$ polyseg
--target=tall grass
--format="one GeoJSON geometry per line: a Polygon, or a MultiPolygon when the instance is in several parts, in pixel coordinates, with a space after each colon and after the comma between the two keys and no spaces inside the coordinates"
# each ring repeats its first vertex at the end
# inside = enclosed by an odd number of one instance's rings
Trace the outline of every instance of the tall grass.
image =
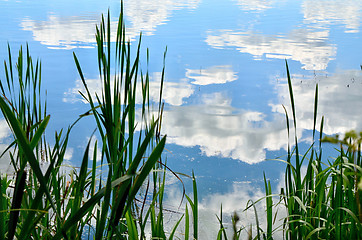
{"type": "MultiPolygon", "coordinates": [[[[323,129],[324,117],[322,117],[318,135],[316,134],[318,98],[318,85],[316,85],[315,95],[314,122],[312,134],[314,142],[304,154],[300,154],[296,130],[297,126],[292,85],[288,65],[286,64],[288,82],[293,120],[294,135],[295,137],[293,151],[289,144],[287,154],[284,186],[279,195],[282,199],[273,206],[270,183],[264,177],[266,193],[267,219],[267,229],[263,235],[265,239],[273,239],[272,231],[283,230],[284,239],[362,239],[362,214],[361,210],[362,202],[360,197],[361,191],[358,187],[362,174],[361,146],[362,134],[358,135],[353,131],[345,134],[345,138],[341,140],[337,137],[323,137],[323,129]],[[338,155],[334,160],[322,161],[322,142],[334,143],[339,145],[338,155]],[[281,205],[285,207],[287,214],[283,219],[283,225],[276,229],[272,229],[276,213],[272,213],[272,209],[281,205]],[[307,167],[305,174],[301,172],[303,164],[307,167]]],[[[288,136],[290,131],[288,112],[285,107],[288,136]]]]}
{"type": "Polygon", "coordinates": [[[98,58],[100,77],[102,81],[102,96],[96,96],[97,102],[102,104],[97,105],[87,87],[80,65],[75,54],[74,58],[80,75],[87,92],[83,96],[89,103],[92,114],[96,121],[98,131],[102,140],[102,155],[106,161],[108,168],[108,175],[105,187],[106,191],[101,208],[96,214],[97,218],[95,237],[100,239],[107,231],[107,237],[122,236],[124,225],[119,222],[126,217],[132,219],[134,199],[143,183],[160,158],[165,142],[165,136],[158,142],[153,152],[145,161],[144,156],[148,148],[152,146],[152,142],[157,133],[156,125],[160,117],[148,121],[147,103],[149,79],[148,74],[139,76],[140,40],[139,42],[135,59],[131,61],[130,43],[125,40],[125,29],[122,17],[121,16],[118,25],[114,61],[114,66],[112,66],[110,20],[109,13],[107,19],[102,18],[101,24],[96,30],[96,38],[98,49],[98,58]],[[142,92],[144,101],[142,103],[142,128],[138,140],[135,140],[136,124],[135,120],[136,110],[136,88],[138,79],[141,79],[142,92]],[[112,188],[112,182],[125,176],[130,177],[116,188],[112,188]],[[110,213],[110,220],[106,219],[110,213]],[[111,73],[113,67],[115,72],[111,73]],[[112,208],[108,209],[110,204],[112,208]]]}
{"type": "MultiPolygon", "coordinates": [[[[362,159],[361,154],[362,132],[358,134],[354,131],[347,132],[342,140],[337,136],[323,136],[324,116],[320,121],[320,126],[317,130],[318,90],[318,85],[316,85],[315,93],[312,137],[314,141],[307,151],[302,154],[298,143],[296,114],[293,90],[288,64],[286,65],[292,120],[289,117],[289,112],[284,105],[288,138],[294,136],[293,144],[288,142],[288,147],[286,159],[277,159],[286,164],[283,186],[278,194],[273,194],[271,185],[264,172],[265,197],[255,202],[250,200],[244,211],[255,211],[255,225],[250,221],[252,229],[248,230],[244,227],[237,228],[236,223],[239,218],[235,213],[232,217],[233,239],[240,239],[240,231],[247,231],[248,239],[277,239],[281,237],[288,239],[362,239],[362,201],[361,197],[362,191],[362,159]],[[329,158],[322,158],[323,143],[332,143],[338,146],[336,150],[337,157],[333,159],[329,158]],[[265,220],[258,218],[256,207],[261,201],[265,201],[266,212],[265,229],[261,227],[260,221],[265,220]]],[[[220,227],[217,239],[228,239],[222,219],[222,207],[220,217],[216,217],[220,223],[220,227]]]]}
{"type": "MultiPolygon", "coordinates": [[[[41,102],[41,65],[39,60],[34,65],[27,47],[25,60],[21,49],[14,69],[11,51],[9,46],[9,60],[5,64],[6,79],[1,84],[0,108],[13,134],[14,141],[3,154],[9,154],[15,171],[15,177],[1,176],[0,189],[2,196],[0,200],[0,239],[79,239],[83,238],[104,239],[144,239],[148,233],[149,224],[153,238],[173,237],[181,219],[177,223],[170,233],[166,231],[163,222],[162,205],[164,192],[166,167],[160,158],[167,138],[160,135],[162,109],[162,89],[157,115],[151,115],[149,96],[149,76],[147,71],[144,75],[140,68],[141,36],[135,53],[131,53],[131,44],[126,39],[122,8],[119,20],[115,43],[111,41],[110,15],[103,17],[100,24],[96,29],[96,35],[100,81],[102,81],[102,94],[93,96],[89,89],[77,57],[74,53],[75,63],[86,91],[81,94],[91,108],[66,130],[55,133],[55,146],[48,145],[44,135],[50,117],[46,112],[46,101],[41,102]],[[100,141],[94,143],[93,152],[91,152],[91,139],[86,146],[79,170],[66,174],[61,170],[71,130],[84,117],[94,117],[100,141]],[[136,101],[137,86],[141,86],[142,100],[140,106],[136,101]],[[142,186],[146,186],[146,192],[142,200],[139,193],[142,186]],[[136,111],[141,111],[141,121],[136,120],[136,111]],[[41,168],[41,162],[47,162],[46,169],[41,168]],[[100,161],[101,173],[99,173],[97,161],[100,161]],[[147,199],[151,199],[150,206],[145,205],[147,199]],[[97,159],[99,146],[101,158],[97,159]]],[[[195,218],[197,207],[189,198],[195,218]]],[[[159,82],[162,88],[164,74],[159,82]]],[[[197,194],[194,199],[197,203],[197,194]]]]}

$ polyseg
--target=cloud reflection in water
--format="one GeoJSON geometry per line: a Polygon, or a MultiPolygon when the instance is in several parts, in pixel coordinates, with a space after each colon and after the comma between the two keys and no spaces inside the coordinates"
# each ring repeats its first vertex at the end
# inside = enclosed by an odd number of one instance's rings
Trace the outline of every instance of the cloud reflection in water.
{"type": "Polygon", "coordinates": [[[241,7],[242,10],[247,11],[257,11],[259,12],[264,11],[267,9],[271,8],[272,2],[273,1],[267,0],[237,0],[237,4],[241,7]]]}
{"type": "MultiPolygon", "coordinates": [[[[266,121],[266,115],[260,112],[233,108],[231,105],[231,99],[219,92],[208,94],[202,94],[200,99],[201,103],[197,105],[183,105],[184,101],[190,97],[194,92],[194,84],[183,81],[177,83],[165,81],[164,86],[163,100],[171,106],[165,108],[164,113],[162,129],[168,136],[168,143],[174,143],[186,147],[199,146],[203,154],[207,156],[220,156],[229,158],[238,159],[251,164],[265,160],[266,150],[278,150],[287,146],[287,137],[285,127],[285,117],[281,114],[275,115],[272,121],[266,121]]],[[[236,78],[236,74],[229,67],[221,66],[214,66],[201,71],[201,74],[195,76],[196,70],[187,70],[186,75],[196,84],[204,85],[232,81],[236,78]]],[[[64,93],[64,101],[69,102],[81,101],[78,91],[85,92],[81,80],[76,80],[76,86],[64,93]]],[[[159,72],[153,75],[150,85],[151,100],[158,101],[158,97],[159,82],[153,79],[159,79],[159,72]]],[[[100,94],[101,88],[101,82],[96,79],[88,79],[87,84],[91,93],[95,93],[100,94]]],[[[141,98],[136,101],[141,104],[141,98]]]]}
{"type": "MultiPolygon", "coordinates": [[[[325,119],[323,132],[327,134],[345,133],[347,131],[354,129],[360,131],[362,130],[362,122],[360,121],[362,114],[360,110],[362,98],[362,72],[359,70],[341,70],[332,75],[320,75],[313,77],[304,77],[300,75],[293,75],[292,77],[295,105],[297,117],[297,123],[300,128],[312,130],[313,124],[313,115],[315,91],[315,83],[319,83],[318,110],[318,117],[325,116],[325,119]]],[[[284,81],[277,85],[277,90],[280,101],[276,104],[269,104],[275,112],[283,113],[285,111],[281,108],[281,104],[289,107],[288,89],[286,78],[284,81]]]]}
{"type": "MultiPolygon", "coordinates": [[[[193,86],[185,82],[168,82],[164,82],[163,96],[163,100],[168,104],[175,106],[179,106],[183,104],[185,98],[189,97],[193,94],[194,90],[193,86]]],[[[63,101],[73,103],[79,101],[86,102],[81,96],[78,92],[86,93],[85,89],[81,80],[79,79],[75,81],[75,86],[64,93],[63,101]]],[[[149,85],[150,89],[150,101],[158,102],[159,98],[159,94],[161,74],[155,72],[151,78],[149,85]]],[[[93,100],[96,100],[96,94],[101,97],[102,83],[100,79],[86,79],[88,89],[93,96],[93,100]]],[[[138,104],[142,103],[142,99],[141,84],[138,84],[137,87],[136,99],[136,103],[138,104]]],[[[112,90],[113,92],[114,81],[112,78],[111,83],[112,90]]]]}
{"type": "Polygon", "coordinates": [[[359,31],[362,6],[362,2],[358,0],[336,0],[332,1],[326,0],[307,0],[302,3],[302,11],[304,15],[304,23],[308,25],[313,26],[317,28],[329,28],[331,24],[344,24],[346,28],[345,32],[354,33],[360,32],[359,31]]]}
{"type": "Polygon", "coordinates": [[[329,61],[333,59],[336,54],[336,47],[328,42],[329,31],[321,31],[315,32],[304,29],[295,29],[286,36],[282,35],[266,35],[249,31],[247,32],[242,32],[231,30],[210,31],[206,39],[206,43],[215,48],[234,48],[243,53],[248,53],[253,55],[255,59],[261,59],[264,55],[266,58],[285,59],[292,59],[300,62],[306,70],[324,70],[327,66],[329,61]]]}
{"type": "MultiPolygon", "coordinates": [[[[11,136],[11,132],[5,119],[0,119],[0,154],[2,154],[5,149],[9,146],[10,142],[8,141],[10,136],[11,136]]],[[[11,174],[12,170],[12,167],[10,163],[10,156],[7,154],[4,155],[4,156],[0,158],[0,173],[6,173],[11,174]]]]}
{"type": "MultiPolygon", "coordinates": [[[[172,143],[186,147],[193,147],[198,146],[203,154],[207,156],[218,156],[237,159],[250,164],[261,162],[266,158],[266,151],[275,151],[286,149],[288,142],[284,112],[282,105],[289,106],[289,95],[286,79],[282,80],[274,86],[278,97],[278,102],[273,102],[269,104],[271,111],[271,118],[262,112],[233,108],[231,104],[232,100],[223,93],[217,92],[206,94],[201,94],[199,98],[199,104],[193,105],[184,105],[185,101],[193,95],[195,86],[185,81],[177,82],[165,82],[164,93],[164,101],[170,106],[165,108],[163,120],[163,132],[168,134],[168,143],[172,143]]],[[[362,124],[358,121],[362,118],[358,112],[362,89],[362,73],[358,70],[345,70],[329,76],[324,75],[304,77],[300,75],[293,75],[293,85],[298,127],[298,137],[302,140],[309,141],[303,134],[304,130],[311,130],[313,126],[313,116],[315,89],[315,83],[319,82],[319,95],[318,112],[319,116],[325,115],[324,134],[343,133],[351,129],[362,129],[362,124]]],[[[64,101],[72,102],[80,100],[79,91],[85,91],[79,79],[74,87],[64,94],[64,101]]],[[[153,79],[159,79],[159,73],[155,73],[150,83],[151,100],[158,101],[159,82],[153,79]]],[[[219,78],[211,79],[208,74],[201,75],[194,82],[205,84],[217,83],[219,78]]],[[[100,92],[101,86],[100,81],[89,79],[87,83],[92,93],[100,92]]],[[[205,69],[219,69],[220,67],[212,67],[205,69]]],[[[229,76],[234,76],[234,74],[225,74],[229,76]]],[[[224,74],[223,68],[220,75],[224,74]]],[[[191,71],[187,71],[189,76],[191,71]]],[[[196,78],[192,77],[191,81],[196,78]]],[[[137,102],[141,102],[140,98],[137,102]]]]}
{"type": "MultiPolygon", "coordinates": [[[[34,40],[39,42],[44,45],[48,46],[48,48],[72,49],[78,47],[92,47],[95,43],[95,26],[99,23],[100,19],[98,15],[96,16],[89,16],[86,18],[75,16],[77,17],[62,17],[54,15],[50,15],[47,20],[43,21],[38,21],[27,18],[22,21],[21,25],[22,29],[28,31],[32,31],[34,40]]],[[[116,22],[112,22],[113,28],[116,26],[116,22]]]]}
{"type": "Polygon", "coordinates": [[[187,147],[199,146],[202,153],[208,156],[218,156],[242,160],[250,164],[256,163],[264,160],[266,155],[266,149],[271,150],[278,150],[287,146],[287,137],[285,127],[285,117],[280,114],[274,116],[274,121],[269,121],[265,120],[266,116],[261,112],[236,109],[231,106],[231,101],[220,93],[215,93],[202,96],[203,104],[192,106],[186,106],[174,107],[164,112],[163,123],[162,129],[168,136],[168,142],[173,143],[187,147]]]}
{"type": "Polygon", "coordinates": [[[155,31],[157,26],[166,23],[171,15],[172,11],[179,10],[185,8],[192,9],[196,9],[201,0],[155,0],[151,1],[147,0],[125,0],[124,2],[125,14],[126,18],[131,22],[130,27],[133,31],[138,32],[142,31],[148,35],[153,33],[155,31]]]}
{"type": "Polygon", "coordinates": [[[186,69],[186,77],[194,80],[190,83],[197,85],[221,84],[237,80],[237,76],[235,72],[233,72],[232,67],[231,65],[226,65],[222,66],[213,66],[209,68],[205,69],[186,69]]]}
{"type": "MultiPolygon", "coordinates": [[[[266,156],[266,151],[285,149],[288,142],[283,105],[288,107],[290,103],[286,80],[276,85],[275,90],[277,92],[279,101],[275,103],[270,103],[272,120],[266,120],[266,115],[262,112],[231,108],[231,100],[221,93],[205,94],[201,97],[202,103],[197,105],[172,107],[164,112],[163,129],[168,135],[168,142],[187,147],[199,146],[202,153],[208,156],[218,156],[236,159],[252,164],[263,161],[266,156]]],[[[315,90],[315,82],[319,83],[318,117],[325,116],[324,133],[328,134],[343,133],[352,129],[362,130],[362,125],[360,121],[362,117],[358,110],[362,99],[362,73],[358,70],[345,70],[330,76],[303,77],[298,75],[293,75],[293,87],[297,117],[298,135],[301,141],[310,141],[309,137],[305,136],[305,130],[313,130],[313,118],[315,90]]],[[[291,110],[288,115],[291,119],[291,110]]]]}
{"type": "MultiPolygon", "coordinates": [[[[33,39],[50,48],[59,49],[64,49],[81,48],[94,47],[96,42],[95,37],[95,26],[100,23],[100,17],[101,13],[89,14],[78,16],[60,16],[53,14],[48,15],[47,20],[41,21],[28,18],[23,19],[20,25],[22,29],[33,33],[33,39]]],[[[152,35],[159,24],[164,24],[171,15],[172,11],[186,8],[193,9],[198,6],[199,0],[181,0],[153,1],[139,0],[135,1],[127,0],[124,3],[126,9],[125,14],[126,18],[131,22],[130,27],[127,23],[126,37],[133,41],[142,31],[144,35],[152,35]]],[[[118,22],[118,17],[111,19],[111,29],[113,29],[112,38],[115,42],[116,31],[118,22]]]]}
{"type": "MultiPolygon", "coordinates": [[[[255,228],[255,215],[254,208],[244,211],[250,199],[255,202],[265,196],[265,190],[257,186],[251,182],[236,182],[226,187],[231,189],[230,191],[223,193],[216,193],[207,195],[199,199],[198,207],[199,229],[199,239],[202,240],[214,239],[217,235],[220,225],[216,216],[220,216],[220,209],[222,203],[223,217],[223,223],[226,228],[227,236],[232,237],[232,230],[231,217],[235,212],[239,215],[240,219],[238,226],[239,227],[243,226],[247,228],[242,231],[241,239],[247,239],[247,232],[251,224],[255,228]]],[[[182,193],[176,185],[174,186],[166,186],[167,192],[167,197],[164,203],[164,207],[171,209],[177,209],[180,203],[180,199],[182,198],[182,193]]],[[[256,204],[256,209],[261,228],[266,230],[266,220],[267,222],[265,199],[256,204]]],[[[277,217],[274,223],[274,229],[278,226],[282,225],[282,218],[287,215],[285,213],[285,208],[280,206],[273,209],[275,215],[277,208],[278,210],[277,217]]],[[[181,215],[171,214],[166,213],[164,218],[167,223],[166,226],[172,227],[181,215]]],[[[282,238],[281,232],[276,232],[274,236],[277,239],[282,238]]],[[[183,231],[184,223],[181,223],[178,229],[178,233],[183,231]]],[[[279,198],[277,197],[273,199],[274,203],[278,202],[279,198]]],[[[277,185],[281,186],[282,181],[277,185]]],[[[256,236],[255,232],[253,232],[253,236],[256,236]]],[[[281,181],[285,178],[280,178],[281,181]]]]}

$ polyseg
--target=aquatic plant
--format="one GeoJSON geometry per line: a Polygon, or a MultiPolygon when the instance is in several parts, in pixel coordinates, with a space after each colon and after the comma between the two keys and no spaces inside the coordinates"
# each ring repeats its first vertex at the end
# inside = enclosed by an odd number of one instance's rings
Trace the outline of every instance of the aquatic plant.
{"type": "MultiPolygon", "coordinates": [[[[28,48],[24,63],[22,48],[16,63],[17,80],[14,73],[11,52],[9,46],[9,60],[5,64],[6,81],[1,81],[0,109],[13,133],[13,142],[2,155],[9,154],[15,173],[15,177],[3,175],[0,181],[0,235],[7,239],[79,239],[83,238],[106,239],[144,239],[147,233],[147,226],[151,221],[151,233],[153,237],[165,238],[167,233],[172,238],[181,219],[172,230],[170,234],[165,231],[163,226],[162,203],[164,192],[166,166],[160,158],[167,138],[160,136],[162,108],[162,90],[156,116],[151,114],[149,96],[149,74],[143,74],[140,68],[141,34],[136,53],[132,55],[130,42],[126,41],[122,9],[119,19],[115,44],[111,40],[110,15],[103,17],[96,29],[96,37],[100,78],[102,82],[102,93],[93,97],[89,90],[81,68],[81,64],[74,53],[74,60],[86,91],[81,94],[91,108],[65,131],[55,132],[55,146],[48,145],[44,135],[50,117],[46,112],[46,101],[41,102],[41,65],[39,60],[34,67],[28,48]],[[94,117],[101,142],[95,141],[92,153],[90,139],[87,145],[79,169],[67,173],[61,170],[71,130],[83,117],[94,117]],[[142,102],[139,107],[136,103],[136,86],[141,86],[142,102]],[[139,204],[139,191],[145,184],[147,190],[139,204]],[[137,122],[135,117],[137,110],[141,110],[141,121],[137,122]],[[101,149],[101,158],[97,160],[98,152],[98,143],[101,149]],[[149,198],[152,203],[147,207],[145,203],[149,198]],[[149,191],[150,182],[155,186],[149,191]],[[40,166],[46,161],[45,167],[40,166]],[[100,166],[96,165],[100,159],[100,166]]],[[[189,199],[195,219],[198,206],[189,199]]],[[[162,88],[164,74],[159,82],[162,88]]],[[[193,200],[197,203],[197,194],[193,200]]]]}
{"type": "MultiPolygon", "coordinates": [[[[294,128],[294,141],[293,145],[288,142],[288,148],[286,159],[280,158],[276,160],[286,164],[283,186],[278,194],[273,194],[271,184],[264,172],[265,196],[257,201],[250,201],[244,211],[255,211],[255,224],[250,223],[250,230],[244,226],[238,227],[236,223],[239,217],[236,213],[232,217],[233,239],[239,239],[241,231],[247,231],[248,239],[275,239],[276,232],[281,232],[284,239],[362,239],[362,201],[361,197],[362,191],[362,167],[361,150],[362,134],[352,131],[345,133],[341,140],[338,135],[334,136],[323,136],[324,117],[321,118],[321,123],[317,133],[318,84],[315,91],[313,126],[312,136],[314,141],[307,151],[301,154],[297,134],[297,125],[293,89],[288,65],[286,62],[286,67],[291,106],[292,120],[290,120],[287,108],[283,106],[285,111],[286,121],[286,129],[288,133],[288,140],[292,135],[290,129],[294,128]],[[322,155],[322,145],[326,143],[338,144],[337,158],[323,160],[322,155]],[[266,220],[264,230],[258,217],[256,205],[265,200],[266,220]],[[307,169],[302,172],[302,167],[307,169]],[[281,211],[284,207],[285,211],[281,211]]],[[[219,218],[220,227],[217,239],[228,239],[225,225],[222,220],[222,206],[219,218]]]]}
{"type": "MultiPolygon", "coordinates": [[[[287,77],[290,97],[294,131],[294,142],[293,151],[289,142],[286,160],[277,160],[286,163],[284,185],[279,194],[272,194],[270,182],[264,177],[266,197],[258,201],[266,200],[267,211],[266,230],[259,233],[265,239],[272,239],[275,231],[283,231],[283,236],[287,239],[362,239],[362,214],[361,210],[362,202],[360,196],[362,191],[358,187],[362,174],[361,143],[361,136],[352,131],[345,134],[344,138],[340,140],[338,135],[334,137],[327,136],[323,137],[323,129],[324,117],[321,118],[321,123],[318,136],[316,131],[318,100],[318,85],[316,85],[314,108],[314,122],[312,134],[314,142],[305,153],[301,154],[299,148],[297,134],[297,123],[291,79],[288,65],[286,62],[287,77]],[[334,159],[322,160],[322,145],[323,141],[340,145],[338,156],[334,159]],[[285,206],[286,216],[278,216],[274,209],[285,206]],[[280,217],[283,224],[274,224],[280,217]],[[306,166],[306,173],[302,174],[302,166],[306,166]]],[[[284,106],[289,140],[290,129],[288,112],[284,106]]],[[[252,203],[248,208],[256,204],[252,203]]]]}

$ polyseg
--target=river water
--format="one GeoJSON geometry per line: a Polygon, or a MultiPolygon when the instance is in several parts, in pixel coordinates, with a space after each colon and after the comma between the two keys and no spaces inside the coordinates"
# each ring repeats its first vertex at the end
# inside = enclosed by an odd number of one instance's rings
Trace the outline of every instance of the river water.
{"type": "MultiPolygon", "coordinates": [[[[299,140],[307,148],[312,142],[315,83],[319,84],[318,126],[322,115],[325,117],[324,134],[343,133],[352,129],[361,130],[362,76],[360,66],[362,62],[361,31],[362,1],[356,0],[226,0],[222,1],[216,0],[124,0],[124,9],[128,38],[135,43],[140,31],[143,35],[143,49],[150,48],[150,63],[148,67],[151,77],[151,97],[158,98],[156,93],[162,67],[164,50],[167,46],[164,94],[165,109],[163,123],[163,132],[168,136],[165,156],[169,165],[174,171],[190,174],[193,168],[197,177],[200,197],[200,215],[205,226],[201,226],[204,236],[210,236],[209,225],[218,225],[214,214],[219,211],[221,201],[226,215],[244,208],[247,201],[263,196],[263,171],[272,182],[275,191],[280,187],[283,176],[284,165],[275,161],[264,160],[285,156],[288,143],[284,105],[291,116],[285,62],[288,61],[293,83],[299,140]]],[[[73,60],[72,52],[76,53],[82,65],[87,81],[94,91],[99,91],[95,42],[95,25],[99,23],[101,14],[110,11],[113,25],[117,23],[121,5],[120,1],[69,0],[57,1],[53,0],[13,1],[0,0],[1,21],[0,50],[1,61],[7,59],[7,42],[15,54],[21,44],[28,44],[33,57],[39,57],[42,62],[44,89],[47,89],[48,112],[52,115],[49,131],[66,127],[88,108],[77,92],[83,88],[73,60]]],[[[86,124],[81,124],[74,131],[67,160],[76,166],[79,162],[92,129],[86,124]]],[[[170,177],[169,206],[177,206],[181,192],[179,184],[170,177]]],[[[9,141],[10,133],[2,120],[0,127],[0,145],[2,149],[9,141]]],[[[4,70],[0,69],[0,79],[5,80],[4,70]]],[[[6,160],[0,160],[2,168],[6,168],[6,160]]],[[[253,220],[244,218],[245,224],[253,220]]]]}

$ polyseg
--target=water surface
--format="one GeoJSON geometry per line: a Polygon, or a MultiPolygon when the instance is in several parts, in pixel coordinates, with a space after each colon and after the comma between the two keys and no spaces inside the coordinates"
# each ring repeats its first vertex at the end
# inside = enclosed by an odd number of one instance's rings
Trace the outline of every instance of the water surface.
{"type": "MultiPolygon", "coordinates": [[[[125,0],[124,5],[128,36],[135,43],[141,30],[143,35],[143,49],[149,48],[152,98],[156,100],[164,51],[167,45],[166,70],[166,81],[164,87],[165,110],[163,124],[163,132],[168,135],[167,162],[173,170],[189,174],[194,170],[197,177],[201,199],[199,215],[215,220],[213,211],[218,212],[221,200],[227,215],[236,209],[243,209],[248,199],[262,196],[263,170],[276,188],[281,178],[284,166],[273,161],[264,161],[285,155],[288,142],[284,106],[288,109],[290,116],[288,88],[286,78],[285,60],[288,61],[292,77],[298,124],[297,135],[306,147],[312,143],[313,111],[315,84],[319,84],[319,126],[321,115],[325,116],[324,132],[328,134],[342,133],[351,129],[362,130],[360,104],[362,97],[361,52],[361,26],[362,2],[357,0],[307,0],[301,1],[247,0],[169,0],[165,1],[125,0]]],[[[95,44],[95,27],[103,13],[110,9],[112,26],[116,26],[120,9],[120,1],[48,1],[0,1],[1,16],[0,57],[6,60],[8,41],[15,55],[20,45],[28,43],[33,56],[42,59],[44,89],[47,89],[48,111],[52,115],[48,135],[52,136],[54,130],[66,127],[88,108],[77,92],[83,88],[72,57],[73,51],[77,54],[90,87],[94,91],[100,91],[95,44]]],[[[75,165],[79,164],[84,148],[93,129],[91,120],[74,129],[68,160],[75,165]]],[[[10,133],[2,120],[0,127],[1,148],[5,147],[9,140],[10,133]]],[[[170,191],[170,199],[180,194],[179,190],[170,191]]],[[[0,77],[3,81],[5,76],[2,68],[0,77]]],[[[147,68],[144,57],[143,68],[147,68]]],[[[6,165],[4,158],[0,164],[6,165]]]]}

